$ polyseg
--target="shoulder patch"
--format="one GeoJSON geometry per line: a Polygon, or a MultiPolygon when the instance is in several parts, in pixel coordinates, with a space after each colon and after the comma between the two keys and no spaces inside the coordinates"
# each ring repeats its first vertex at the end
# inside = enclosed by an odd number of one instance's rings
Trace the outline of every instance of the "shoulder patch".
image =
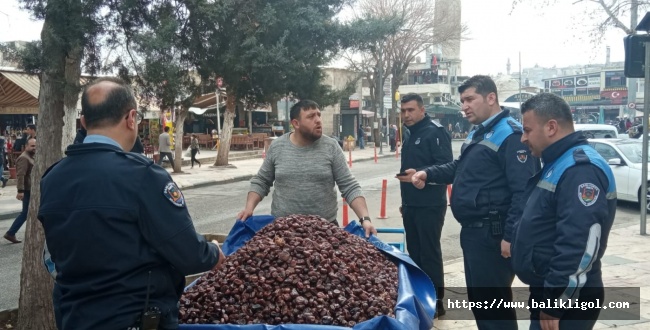
{"type": "Polygon", "coordinates": [[[593,205],[597,201],[600,191],[600,189],[595,185],[591,183],[583,183],[578,186],[578,197],[580,201],[583,205],[587,207],[593,205]]]}
{"type": "Polygon", "coordinates": [[[437,127],[442,128],[444,127],[439,123],[433,120],[430,121],[437,127]]]}
{"type": "Polygon", "coordinates": [[[185,206],[185,202],[183,194],[174,182],[169,182],[165,187],[163,193],[164,196],[174,205],[178,207],[183,207],[185,206]]]}
{"type": "Polygon", "coordinates": [[[527,161],[527,157],[528,157],[527,151],[522,149],[517,151],[517,160],[518,158],[519,162],[524,163],[527,161]]]}

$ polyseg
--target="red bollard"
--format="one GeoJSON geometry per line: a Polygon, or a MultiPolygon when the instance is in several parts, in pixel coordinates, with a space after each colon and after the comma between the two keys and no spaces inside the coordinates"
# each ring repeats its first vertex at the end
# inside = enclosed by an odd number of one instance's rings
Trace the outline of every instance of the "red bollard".
{"type": "Polygon", "coordinates": [[[377,153],[376,144],[373,143],[374,147],[374,162],[377,163],[378,161],[377,153]]]}
{"type": "Polygon", "coordinates": [[[352,168],[352,155],[351,151],[352,151],[350,147],[349,152],[349,168],[352,168]]]}
{"type": "Polygon", "coordinates": [[[343,227],[345,227],[347,226],[349,221],[348,214],[348,206],[346,201],[343,197],[343,211],[342,209],[343,215],[343,227]]]}
{"type": "Polygon", "coordinates": [[[380,207],[380,214],[378,218],[379,219],[387,219],[386,212],[386,204],[387,184],[387,179],[383,179],[382,184],[381,202],[380,207]]]}
{"type": "Polygon", "coordinates": [[[452,185],[447,185],[448,205],[450,205],[451,199],[452,189],[452,185]]]}

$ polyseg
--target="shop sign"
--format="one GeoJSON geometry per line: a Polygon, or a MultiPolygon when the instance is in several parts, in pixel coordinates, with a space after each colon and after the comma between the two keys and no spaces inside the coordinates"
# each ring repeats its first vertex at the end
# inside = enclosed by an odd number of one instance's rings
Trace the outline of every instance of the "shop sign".
{"type": "Polygon", "coordinates": [[[586,79],[588,79],[588,87],[600,87],[601,81],[601,77],[598,75],[594,76],[590,76],[586,79]]]}
{"type": "Polygon", "coordinates": [[[40,110],[36,107],[33,108],[29,107],[0,107],[0,114],[17,114],[34,115],[38,115],[39,111],[40,110]]]}

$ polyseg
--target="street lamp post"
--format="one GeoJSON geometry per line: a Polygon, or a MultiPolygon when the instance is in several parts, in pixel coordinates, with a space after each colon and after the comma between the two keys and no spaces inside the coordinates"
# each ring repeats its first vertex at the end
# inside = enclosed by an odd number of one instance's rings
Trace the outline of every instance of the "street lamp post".
{"type": "Polygon", "coordinates": [[[383,59],[382,61],[383,53],[383,42],[380,42],[379,48],[378,61],[378,78],[380,87],[378,90],[379,99],[380,115],[380,120],[378,124],[379,128],[379,134],[378,138],[380,145],[379,155],[383,155],[383,139],[381,135],[384,132],[381,126],[381,122],[383,121],[384,112],[383,93],[384,84],[383,77],[383,59]]]}

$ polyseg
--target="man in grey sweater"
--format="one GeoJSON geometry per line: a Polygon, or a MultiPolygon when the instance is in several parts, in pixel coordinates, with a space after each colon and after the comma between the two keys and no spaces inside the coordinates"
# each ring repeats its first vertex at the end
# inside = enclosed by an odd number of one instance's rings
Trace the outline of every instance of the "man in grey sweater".
{"type": "Polygon", "coordinates": [[[321,114],[318,104],[309,100],[303,100],[293,105],[290,111],[290,116],[295,132],[283,135],[271,144],[264,162],[258,173],[251,180],[251,187],[248,194],[245,208],[237,215],[237,219],[245,220],[249,218],[260,201],[270,192],[270,188],[275,184],[272,200],[271,212],[273,216],[279,217],[297,214],[318,215],[338,225],[337,218],[337,197],[334,188],[335,183],[346,200],[359,218],[367,236],[377,233],[370,219],[366,202],[359,184],[349,171],[343,154],[336,140],[322,135],[322,127],[321,114]]]}
{"type": "Polygon", "coordinates": [[[164,132],[159,135],[159,158],[157,164],[161,165],[164,157],[167,157],[171,165],[173,166],[173,157],[171,147],[171,139],[169,133],[169,126],[164,126],[164,132]]]}

